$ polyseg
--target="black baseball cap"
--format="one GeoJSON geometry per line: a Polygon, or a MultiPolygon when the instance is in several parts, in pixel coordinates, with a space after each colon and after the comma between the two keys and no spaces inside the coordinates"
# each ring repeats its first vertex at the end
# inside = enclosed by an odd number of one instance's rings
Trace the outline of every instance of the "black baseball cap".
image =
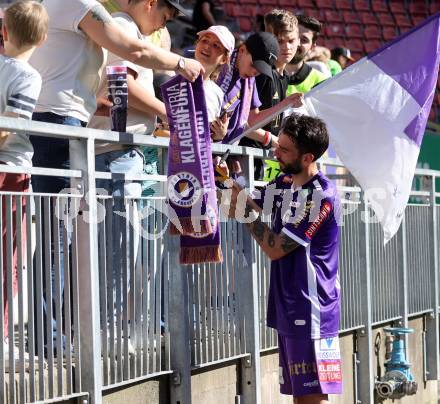
{"type": "Polygon", "coordinates": [[[181,0],[166,0],[166,4],[167,3],[176,9],[177,9],[180,14],[184,16],[188,16],[188,13],[186,9],[180,4],[181,2],[181,0]]]}
{"type": "Polygon", "coordinates": [[[277,39],[273,34],[266,32],[259,32],[251,35],[244,43],[248,52],[252,55],[253,64],[259,72],[271,78],[273,78],[272,70],[279,55],[279,47],[277,39]]]}
{"type": "Polygon", "coordinates": [[[334,61],[337,57],[342,56],[346,57],[348,60],[353,61],[355,61],[354,60],[351,55],[351,53],[349,49],[342,47],[335,47],[331,52],[331,56],[334,61]]]}

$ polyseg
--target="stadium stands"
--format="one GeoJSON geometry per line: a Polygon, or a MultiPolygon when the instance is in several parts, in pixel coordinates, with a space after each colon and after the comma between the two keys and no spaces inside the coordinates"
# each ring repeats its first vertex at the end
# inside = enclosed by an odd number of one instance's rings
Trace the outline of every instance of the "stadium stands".
{"type": "MultiPolygon", "coordinates": [[[[245,4],[256,9],[255,13],[250,12],[250,8],[245,9],[238,15],[231,14],[231,8],[224,8],[227,14],[238,19],[242,31],[246,33],[252,30],[254,25],[250,19],[256,14],[264,15],[268,11],[276,7],[288,9],[296,13],[302,13],[319,19],[324,25],[323,34],[318,43],[331,49],[336,46],[344,46],[350,49],[355,59],[359,59],[367,53],[377,50],[380,46],[424,21],[428,16],[440,11],[440,0],[409,0],[401,1],[393,0],[389,1],[385,0],[237,0],[234,4],[238,7],[245,4]]],[[[434,104],[430,117],[437,117],[440,122],[440,95],[434,98],[434,104]]],[[[228,0],[216,0],[223,6],[228,0]]],[[[437,89],[440,89],[440,81],[437,89]]]]}

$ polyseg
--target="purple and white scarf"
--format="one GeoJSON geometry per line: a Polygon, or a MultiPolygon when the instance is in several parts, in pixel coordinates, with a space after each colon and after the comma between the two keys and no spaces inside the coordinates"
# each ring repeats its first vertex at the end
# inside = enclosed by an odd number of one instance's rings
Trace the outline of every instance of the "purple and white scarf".
{"type": "Polygon", "coordinates": [[[212,158],[210,132],[202,76],[192,83],[181,76],[176,76],[162,86],[162,91],[167,113],[170,130],[170,140],[168,164],[168,200],[170,209],[170,233],[175,234],[182,234],[181,240],[180,263],[185,264],[191,264],[207,262],[222,262],[218,221],[218,212],[212,158]]]}

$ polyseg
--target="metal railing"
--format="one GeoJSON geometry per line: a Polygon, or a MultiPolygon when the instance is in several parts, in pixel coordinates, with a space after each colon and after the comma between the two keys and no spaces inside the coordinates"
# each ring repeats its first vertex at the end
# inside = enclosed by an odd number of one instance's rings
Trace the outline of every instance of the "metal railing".
{"type": "MultiPolygon", "coordinates": [[[[249,235],[243,224],[221,218],[221,237],[224,260],[222,264],[182,266],[178,264],[178,241],[163,231],[167,225],[166,208],[163,194],[153,197],[118,201],[110,196],[97,195],[95,185],[96,178],[111,178],[110,173],[97,173],[94,168],[95,143],[104,141],[153,146],[167,150],[167,140],[141,136],[0,118],[0,128],[42,136],[62,137],[71,140],[71,170],[25,169],[30,174],[67,176],[71,178],[71,188],[61,195],[0,193],[7,212],[6,223],[0,223],[7,231],[6,256],[0,256],[0,263],[6,262],[9,274],[12,270],[12,241],[14,229],[23,229],[20,199],[26,199],[25,220],[27,230],[17,232],[18,257],[18,286],[16,305],[9,305],[9,358],[5,358],[4,346],[0,346],[0,395],[5,403],[39,402],[52,399],[81,397],[93,403],[101,403],[103,391],[142,380],[172,373],[170,386],[171,402],[191,402],[191,371],[228,361],[239,363],[241,367],[240,394],[246,402],[261,403],[259,368],[260,351],[277,348],[277,334],[265,326],[270,261],[249,235]],[[17,199],[18,213],[12,216],[12,198],[17,199]]],[[[429,189],[415,192],[421,202],[409,204],[399,233],[384,247],[380,224],[363,221],[364,213],[372,214],[358,187],[339,186],[344,210],[340,241],[340,275],[342,295],[341,332],[354,332],[360,337],[358,345],[358,395],[365,402],[372,402],[371,330],[373,326],[399,320],[405,326],[409,316],[426,315],[426,327],[429,377],[437,379],[438,355],[438,271],[440,207],[433,202],[440,194],[434,183],[440,176],[439,172],[418,169],[417,174],[428,179],[429,189]]],[[[250,188],[260,184],[252,178],[254,158],[268,158],[267,151],[213,144],[214,153],[223,153],[228,147],[232,154],[241,156],[250,188]]],[[[0,303],[13,301],[12,277],[4,279],[6,287],[0,290],[0,303]]],[[[321,162],[323,168],[341,165],[338,161],[328,159],[321,162]]],[[[138,178],[166,182],[165,175],[145,176],[138,178]]],[[[23,169],[0,165],[0,171],[19,172],[23,169]]],[[[3,310],[0,314],[0,330],[3,331],[3,310]]]]}

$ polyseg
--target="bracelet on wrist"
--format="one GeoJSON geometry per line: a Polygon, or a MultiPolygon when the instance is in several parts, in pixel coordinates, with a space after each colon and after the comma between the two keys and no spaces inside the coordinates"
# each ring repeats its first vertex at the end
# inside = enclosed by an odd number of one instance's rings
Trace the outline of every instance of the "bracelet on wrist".
{"type": "Polygon", "coordinates": [[[264,138],[262,143],[263,147],[267,147],[271,142],[272,139],[271,138],[272,136],[270,132],[266,131],[265,134],[264,138]]]}

